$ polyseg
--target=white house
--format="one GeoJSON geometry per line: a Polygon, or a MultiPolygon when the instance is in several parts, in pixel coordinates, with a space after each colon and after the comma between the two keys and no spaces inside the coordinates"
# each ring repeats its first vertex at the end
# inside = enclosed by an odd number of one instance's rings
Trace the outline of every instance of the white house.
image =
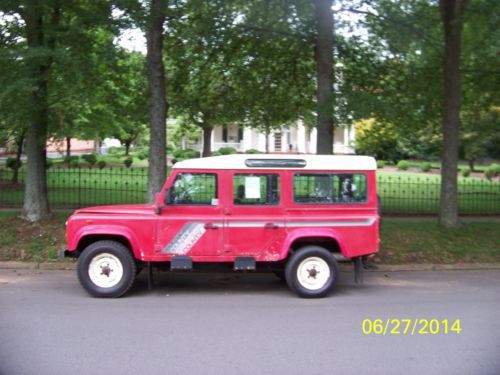
{"type": "MultiPolygon", "coordinates": [[[[271,133],[268,140],[269,152],[274,153],[284,152],[301,153],[316,153],[316,135],[317,131],[315,128],[310,131],[306,128],[300,119],[295,126],[284,127],[280,130],[271,133]]],[[[222,147],[233,147],[239,152],[244,152],[250,149],[255,149],[265,153],[266,147],[266,135],[258,130],[247,127],[242,128],[235,124],[227,127],[215,127],[211,139],[211,150],[216,151],[222,147]]],[[[354,129],[347,127],[340,127],[335,129],[334,138],[334,154],[354,154],[354,149],[353,145],[355,137],[354,129]]],[[[203,145],[200,140],[199,144],[189,145],[188,147],[201,151],[203,145]]]]}

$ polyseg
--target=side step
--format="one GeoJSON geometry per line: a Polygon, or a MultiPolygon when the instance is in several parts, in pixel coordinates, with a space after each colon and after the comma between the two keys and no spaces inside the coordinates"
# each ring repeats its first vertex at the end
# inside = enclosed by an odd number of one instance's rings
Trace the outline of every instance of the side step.
{"type": "Polygon", "coordinates": [[[172,271],[187,271],[192,270],[193,266],[192,262],[192,258],[188,256],[175,256],[171,258],[170,269],[172,271]]]}
{"type": "Polygon", "coordinates": [[[237,257],[235,260],[234,266],[234,270],[256,270],[256,262],[254,257],[237,257]]]}

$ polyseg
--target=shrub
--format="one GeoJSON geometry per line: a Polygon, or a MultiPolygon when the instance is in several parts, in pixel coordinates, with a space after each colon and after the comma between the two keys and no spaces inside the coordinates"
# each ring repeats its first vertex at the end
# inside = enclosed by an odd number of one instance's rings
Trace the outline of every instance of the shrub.
{"type": "Polygon", "coordinates": [[[469,177],[471,173],[471,169],[468,167],[466,167],[462,169],[462,176],[465,177],[469,177]]]}
{"type": "Polygon", "coordinates": [[[98,168],[101,169],[105,168],[106,166],[106,161],[104,160],[99,160],[97,163],[98,168]]]}
{"type": "Polygon", "coordinates": [[[407,170],[409,167],[409,162],[405,160],[400,160],[397,164],[397,168],[400,170],[407,170]]]}
{"type": "Polygon", "coordinates": [[[110,147],[108,151],[109,154],[114,155],[121,153],[122,153],[126,150],[125,149],[124,147],[110,147]]]}
{"type": "Polygon", "coordinates": [[[22,161],[20,160],[15,159],[17,158],[8,157],[6,160],[6,167],[10,169],[15,170],[19,169],[22,165],[22,161]]]}
{"type": "Polygon", "coordinates": [[[70,159],[69,164],[68,164],[70,168],[78,168],[80,164],[79,158],[78,157],[75,159],[70,159]]]}
{"type": "Polygon", "coordinates": [[[129,158],[126,158],[123,162],[125,166],[125,167],[130,168],[133,163],[133,161],[132,157],[127,157],[129,158]]]}
{"type": "Polygon", "coordinates": [[[82,159],[84,160],[91,165],[95,165],[97,161],[97,157],[96,155],[92,153],[93,154],[86,154],[82,155],[82,159]]]}
{"type": "Polygon", "coordinates": [[[427,162],[425,162],[421,164],[420,167],[423,172],[428,172],[431,168],[431,164],[427,162]]]}
{"type": "Polygon", "coordinates": [[[179,161],[182,159],[190,159],[199,157],[199,152],[195,150],[191,149],[185,149],[183,150],[177,150],[173,153],[175,158],[179,161]]]}
{"type": "Polygon", "coordinates": [[[149,148],[145,147],[140,149],[136,152],[136,154],[139,160],[144,160],[148,159],[149,155],[149,148]]]}
{"type": "Polygon", "coordinates": [[[71,156],[66,156],[64,159],[65,162],[69,165],[70,165],[72,161],[80,162],[79,161],[79,156],[77,155],[69,155],[71,156]]]}
{"type": "Polygon", "coordinates": [[[382,160],[377,160],[377,168],[380,169],[385,167],[385,162],[382,160]]]}
{"type": "Polygon", "coordinates": [[[492,169],[494,171],[495,175],[496,176],[500,174],[500,164],[496,163],[492,163],[489,167],[489,169],[492,169]]]}
{"type": "Polygon", "coordinates": [[[248,154],[258,154],[262,153],[262,152],[256,149],[248,149],[250,150],[246,150],[245,153],[248,154]]]}
{"type": "Polygon", "coordinates": [[[237,152],[237,150],[235,148],[231,147],[223,147],[219,149],[218,152],[222,155],[236,154],[237,152]]]}
{"type": "Polygon", "coordinates": [[[490,166],[490,167],[487,168],[484,173],[486,178],[490,180],[494,177],[496,176],[496,170],[490,166]]]}

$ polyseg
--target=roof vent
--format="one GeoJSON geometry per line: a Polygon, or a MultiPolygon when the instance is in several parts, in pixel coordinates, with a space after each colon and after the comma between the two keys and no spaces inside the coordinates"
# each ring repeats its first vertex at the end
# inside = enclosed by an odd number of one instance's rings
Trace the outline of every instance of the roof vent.
{"type": "Polygon", "coordinates": [[[306,167],[307,163],[304,159],[246,159],[245,164],[247,167],[260,168],[302,168],[306,167]]]}

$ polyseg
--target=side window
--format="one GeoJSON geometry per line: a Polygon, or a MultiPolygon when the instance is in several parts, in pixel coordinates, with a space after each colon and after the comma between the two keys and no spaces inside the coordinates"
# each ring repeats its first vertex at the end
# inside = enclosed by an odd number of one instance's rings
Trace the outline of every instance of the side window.
{"type": "Polygon", "coordinates": [[[294,200],[296,203],[309,204],[329,204],[362,203],[366,202],[367,196],[367,188],[366,175],[362,174],[339,173],[337,174],[295,174],[293,186],[294,194],[294,200]]]}
{"type": "Polygon", "coordinates": [[[275,205],[279,204],[280,194],[280,186],[279,175],[275,174],[235,174],[233,178],[233,199],[234,205],[275,205]]]}
{"type": "Polygon", "coordinates": [[[215,174],[193,173],[181,173],[177,175],[170,192],[168,204],[179,205],[218,205],[217,194],[217,177],[215,174]]]}

